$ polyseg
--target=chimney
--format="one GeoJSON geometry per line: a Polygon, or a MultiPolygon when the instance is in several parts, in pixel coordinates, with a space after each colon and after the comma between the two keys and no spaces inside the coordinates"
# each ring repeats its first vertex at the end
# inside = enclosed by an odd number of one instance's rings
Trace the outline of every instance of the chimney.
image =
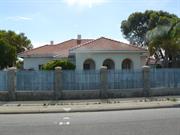
{"type": "Polygon", "coordinates": [[[50,45],[54,45],[54,41],[50,41],[50,45]]]}
{"type": "Polygon", "coordinates": [[[81,44],[81,35],[79,35],[81,34],[77,35],[77,44],[81,44]]]}

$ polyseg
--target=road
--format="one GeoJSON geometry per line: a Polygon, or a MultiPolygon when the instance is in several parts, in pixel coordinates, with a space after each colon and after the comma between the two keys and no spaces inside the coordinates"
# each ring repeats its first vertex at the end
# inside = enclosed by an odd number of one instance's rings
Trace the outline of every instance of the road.
{"type": "Polygon", "coordinates": [[[77,113],[68,113],[34,114],[18,114],[0,115],[0,135],[180,135],[180,108],[169,108],[167,109],[157,109],[141,110],[119,111],[99,112],[77,113]]]}

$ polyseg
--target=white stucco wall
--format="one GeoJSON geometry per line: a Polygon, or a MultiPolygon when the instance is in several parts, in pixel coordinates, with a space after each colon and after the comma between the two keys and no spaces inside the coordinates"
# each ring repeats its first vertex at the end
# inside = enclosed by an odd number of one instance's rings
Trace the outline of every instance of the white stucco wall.
{"type": "Polygon", "coordinates": [[[50,61],[54,59],[52,58],[24,58],[24,69],[30,69],[39,70],[39,65],[45,64],[50,61]]]}
{"type": "MultiPolygon", "coordinates": [[[[142,57],[141,53],[127,53],[115,52],[117,53],[111,52],[113,53],[108,52],[94,53],[96,52],[90,53],[91,52],[85,53],[79,53],[79,52],[75,54],[76,63],[75,63],[77,71],[78,70],[82,70],[83,68],[83,64],[85,60],[89,59],[93,59],[95,63],[95,69],[100,69],[103,64],[104,60],[109,59],[113,60],[115,64],[115,69],[122,69],[122,62],[123,60],[128,58],[129,59],[133,62],[133,69],[140,69],[145,63],[146,57],[144,54],[142,57]]],[[[51,58],[39,58],[35,57],[37,58],[24,58],[24,69],[30,69],[39,70],[39,65],[45,64],[50,61],[55,59],[51,58]]]]}
{"type": "Polygon", "coordinates": [[[144,56],[144,55],[140,57],[141,62],[141,66],[144,66],[146,63],[147,56],[144,56]]]}
{"type": "Polygon", "coordinates": [[[94,60],[96,69],[100,69],[103,64],[104,60],[109,59],[113,60],[115,64],[115,69],[122,69],[122,61],[127,58],[132,60],[133,64],[133,69],[139,69],[143,66],[145,62],[145,58],[143,58],[141,57],[141,53],[105,53],[101,52],[103,53],[76,53],[76,69],[78,70],[82,70],[83,68],[83,64],[86,59],[92,59],[94,60]]]}

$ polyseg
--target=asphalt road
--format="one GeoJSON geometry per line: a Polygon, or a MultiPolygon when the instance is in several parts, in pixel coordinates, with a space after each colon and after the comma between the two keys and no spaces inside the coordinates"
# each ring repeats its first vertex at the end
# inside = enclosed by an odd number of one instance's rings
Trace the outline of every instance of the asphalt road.
{"type": "Polygon", "coordinates": [[[158,109],[142,110],[120,111],[100,112],[78,113],[66,113],[44,114],[26,114],[4,115],[0,115],[0,135],[180,135],[180,108],[171,108],[167,109],[158,109]]]}

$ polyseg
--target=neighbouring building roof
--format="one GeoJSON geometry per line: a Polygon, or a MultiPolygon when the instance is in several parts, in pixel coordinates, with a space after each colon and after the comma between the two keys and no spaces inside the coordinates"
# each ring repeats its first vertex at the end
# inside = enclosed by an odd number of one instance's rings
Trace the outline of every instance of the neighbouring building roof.
{"type": "Polygon", "coordinates": [[[95,40],[91,39],[79,39],[81,40],[76,39],[72,39],[58,44],[50,45],[45,45],[41,47],[36,48],[19,54],[18,56],[23,58],[26,57],[68,57],[69,53],[69,52],[80,51],[85,51],[83,50],[90,51],[115,51],[140,52],[145,52],[148,50],[132,45],[128,44],[118,41],[103,37],[102,37],[95,40]],[[82,42],[79,42],[80,41],[82,42]]]}
{"type": "Polygon", "coordinates": [[[156,60],[155,58],[148,58],[147,61],[148,63],[146,64],[151,65],[159,65],[157,64],[161,65],[162,64],[160,60],[156,60]]]}
{"type": "Polygon", "coordinates": [[[130,51],[141,52],[146,52],[147,50],[143,48],[128,44],[118,41],[103,37],[99,38],[95,40],[90,41],[83,44],[81,44],[70,49],[72,51],[123,51],[127,52],[125,51],[132,52],[130,51]]]}
{"type": "MultiPolygon", "coordinates": [[[[80,43],[77,39],[70,39],[72,40],[68,40],[64,42],[52,45],[46,45],[23,52],[18,55],[18,56],[23,58],[26,57],[68,57],[69,53],[69,49],[76,46],[80,43]]],[[[81,39],[81,45],[82,44],[86,43],[87,42],[92,41],[92,39],[81,39]]]]}

